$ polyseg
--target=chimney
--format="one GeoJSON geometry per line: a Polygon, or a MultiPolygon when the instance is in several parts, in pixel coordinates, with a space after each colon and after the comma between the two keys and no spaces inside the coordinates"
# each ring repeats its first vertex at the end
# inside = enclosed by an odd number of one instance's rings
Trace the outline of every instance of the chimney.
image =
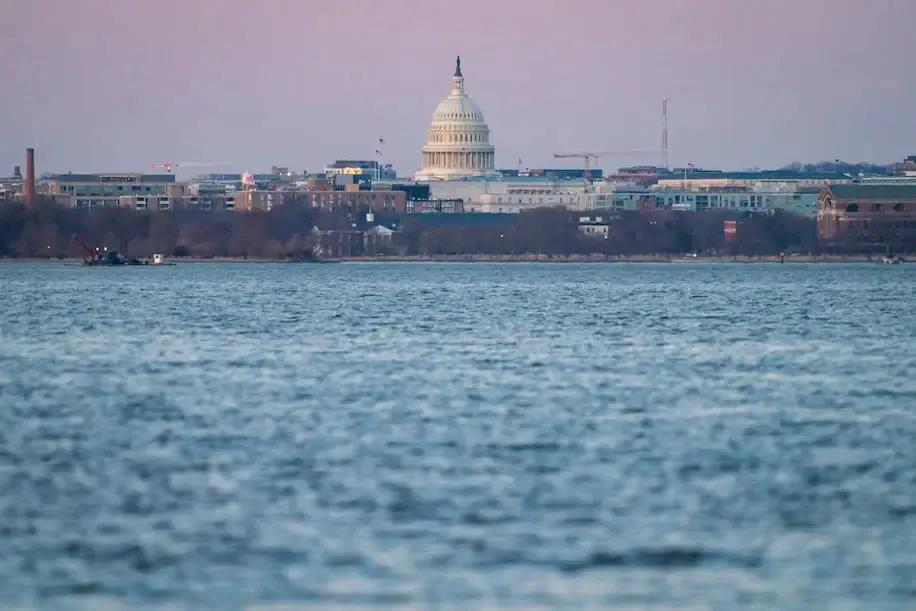
{"type": "Polygon", "coordinates": [[[35,198],[35,173],[34,150],[33,148],[27,148],[26,155],[26,175],[24,187],[24,193],[26,205],[29,207],[33,206],[35,198]]]}

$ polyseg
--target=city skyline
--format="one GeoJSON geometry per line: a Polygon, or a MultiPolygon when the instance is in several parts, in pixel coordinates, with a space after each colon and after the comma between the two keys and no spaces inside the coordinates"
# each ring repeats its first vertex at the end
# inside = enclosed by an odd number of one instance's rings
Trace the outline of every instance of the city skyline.
{"type": "MultiPolygon", "coordinates": [[[[275,0],[258,6],[233,0],[211,6],[202,2],[119,3],[91,0],[79,3],[15,0],[0,24],[0,51],[9,58],[0,71],[12,94],[0,99],[3,128],[0,169],[20,164],[25,146],[39,148],[39,171],[144,171],[151,162],[232,160],[227,169],[263,169],[275,164],[316,171],[335,158],[373,158],[379,137],[386,139],[382,158],[407,176],[417,169],[432,109],[447,92],[455,55],[461,53],[464,73],[489,123],[500,167],[574,166],[577,160],[553,160],[553,152],[660,148],[660,99],[669,98],[670,163],[726,168],[775,167],[793,162],[840,158],[852,161],[892,162],[912,152],[916,125],[907,119],[916,93],[915,81],[904,77],[916,46],[906,29],[916,18],[916,5],[904,0],[829,2],[819,0],[734,3],[720,0],[693,3],[657,2],[639,8],[622,2],[581,2],[572,7],[560,2],[445,2],[430,6],[417,2],[380,5],[357,2],[311,4],[275,0]]],[[[609,158],[601,166],[652,160],[609,158]]]]}

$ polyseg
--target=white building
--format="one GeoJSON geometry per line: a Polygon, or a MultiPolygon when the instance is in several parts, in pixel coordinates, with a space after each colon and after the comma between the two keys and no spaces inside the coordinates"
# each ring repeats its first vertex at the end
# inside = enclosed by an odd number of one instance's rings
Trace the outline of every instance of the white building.
{"type": "Polygon", "coordinates": [[[465,212],[492,213],[517,213],[532,208],[561,206],[573,209],[582,209],[582,195],[585,191],[585,183],[580,179],[567,179],[530,176],[498,176],[494,177],[481,177],[444,181],[433,181],[429,183],[431,199],[442,200],[462,199],[465,212]]]}
{"type": "Polygon", "coordinates": [[[734,210],[755,213],[767,213],[779,210],[790,212],[803,216],[817,217],[819,188],[791,184],[761,183],[750,189],[743,190],[720,188],[709,188],[704,190],[660,189],[655,192],[656,205],[660,208],[669,208],[677,210],[695,210],[699,211],[713,209],[734,210]]]}
{"type": "Polygon", "coordinates": [[[631,183],[609,181],[597,183],[587,192],[582,195],[582,204],[579,209],[588,211],[598,210],[633,211],[654,209],[656,206],[654,194],[644,187],[631,183]]]}
{"type": "Polygon", "coordinates": [[[419,181],[451,180],[461,178],[498,175],[495,169],[495,147],[489,143],[489,129],[479,108],[464,91],[464,81],[458,57],[450,94],[435,109],[428,131],[427,142],[422,149],[422,169],[414,176],[419,181]]]}

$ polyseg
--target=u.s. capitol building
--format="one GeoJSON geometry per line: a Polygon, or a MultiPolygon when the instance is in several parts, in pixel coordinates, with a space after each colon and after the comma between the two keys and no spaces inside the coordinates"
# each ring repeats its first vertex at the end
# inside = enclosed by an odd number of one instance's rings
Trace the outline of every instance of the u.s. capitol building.
{"type": "Polygon", "coordinates": [[[585,189],[583,180],[528,176],[502,176],[495,168],[495,147],[490,141],[490,131],[480,107],[467,95],[459,57],[456,62],[449,95],[436,106],[427,133],[427,140],[422,149],[422,167],[414,176],[415,181],[429,184],[431,197],[437,199],[462,199],[465,204],[465,210],[479,212],[516,212],[528,208],[559,205],[575,208],[580,207],[580,197],[585,189]]]}
{"type": "Polygon", "coordinates": [[[464,78],[461,71],[460,56],[456,61],[456,67],[452,80],[452,87],[449,96],[440,102],[434,112],[428,131],[427,141],[422,150],[422,169],[414,176],[417,181],[449,180],[473,177],[496,177],[500,175],[495,171],[495,148],[489,141],[489,129],[480,109],[464,90],[464,78]]]}

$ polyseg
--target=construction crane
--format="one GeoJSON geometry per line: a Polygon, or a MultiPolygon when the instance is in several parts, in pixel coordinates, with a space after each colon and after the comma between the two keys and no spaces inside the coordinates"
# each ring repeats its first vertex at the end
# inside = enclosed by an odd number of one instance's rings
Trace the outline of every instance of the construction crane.
{"type": "Polygon", "coordinates": [[[583,159],[584,165],[584,178],[587,184],[591,182],[591,162],[603,157],[610,156],[626,156],[649,155],[654,156],[663,155],[665,151],[643,150],[628,150],[624,151],[585,152],[573,153],[554,153],[553,158],[579,158],[583,159]]]}
{"type": "Polygon", "coordinates": [[[149,163],[149,170],[154,171],[161,169],[167,173],[171,173],[179,168],[194,168],[217,167],[222,167],[231,165],[231,162],[166,162],[162,163],[149,163]]]}
{"type": "Polygon", "coordinates": [[[78,245],[87,253],[87,258],[89,259],[96,258],[98,255],[99,248],[94,249],[88,246],[77,234],[73,234],[73,238],[78,245]]]}

